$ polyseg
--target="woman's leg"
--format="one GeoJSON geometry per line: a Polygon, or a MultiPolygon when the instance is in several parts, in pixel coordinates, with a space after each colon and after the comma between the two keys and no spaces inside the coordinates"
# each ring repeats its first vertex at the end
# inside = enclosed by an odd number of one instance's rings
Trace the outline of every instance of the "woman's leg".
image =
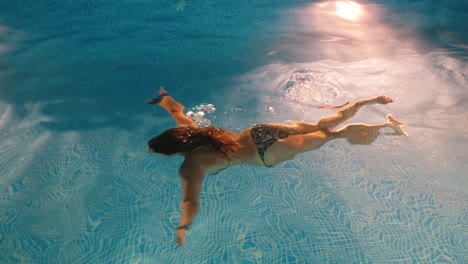
{"type": "Polygon", "coordinates": [[[378,136],[381,128],[390,127],[394,129],[394,135],[400,135],[409,136],[401,127],[407,124],[394,119],[391,115],[387,115],[388,122],[380,125],[355,124],[351,124],[335,132],[331,132],[326,130],[321,130],[306,134],[298,134],[289,136],[279,140],[268,149],[265,153],[265,163],[271,165],[275,165],[281,162],[292,159],[297,154],[310,151],[321,147],[328,141],[339,138],[346,138],[351,144],[371,144],[378,136]]]}
{"type": "Polygon", "coordinates": [[[350,106],[344,109],[337,111],[337,114],[335,116],[327,117],[320,119],[318,123],[314,124],[300,121],[288,120],[286,121],[294,124],[294,126],[282,125],[284,133],[289,133],[289,135],[302,134],[312,133],[316,131],[323,130],[329,131],[341,124],[355,115],[362,106],[372,104],[387,104],[393,102],[391,98],[384,96],[378,96],[373,98],[357,102],[350,106]]]}
{"type": "Polygon", "coordinates": [[[163,87],[161,87],[159,92],[160,102],[156,103],[158,104],[163,108],[173,117],[177,124],[177,127],[190,125],[191,126],[197,126],[194,121],[187,117],[183,112],[185,108],[183,105],[176,101],[169,95],[168,94],[163,87]]]}
{"type": "Polygon", "coordinates": [[[390,127],[394,129],[393,135],[400,135],[409,136],[401,127],[407,124],[394,119],[390,114],[387,116],[388,122],[380,125],[354,124],[350,124],[339,130],[335,132],[331,132],[334,136],[338,136],[340,138],[346,138],[350,143],[355,144],[371,144],[380,134],[380,128],[390,127]]]}
{"type": "Polygon", "coordinates": [[[342,110],[339,110],[335,116],[328,117],[320,119],[317,125],[319,129],[331,130],[341,124],[355,115],[362,106],[372,104],[388,104],[394,101],[389,97],[383,96],[378,96],[373,98],[357,102],[350,106],[342,110]]]}
{"type": "Polygon", "coordinates": [[[294,158],[296,154],[305,152],[320,148],[323,145],[328,141],[339,137],[337,133],[335,136],[334,132],[330,132],[322,130],[319,130],[314,132],[305,134],[299,134],[291,135],[285,138],[280,139],[265,151],[264,158],[264,163],[272,166],[277,164],[294,158]]]}

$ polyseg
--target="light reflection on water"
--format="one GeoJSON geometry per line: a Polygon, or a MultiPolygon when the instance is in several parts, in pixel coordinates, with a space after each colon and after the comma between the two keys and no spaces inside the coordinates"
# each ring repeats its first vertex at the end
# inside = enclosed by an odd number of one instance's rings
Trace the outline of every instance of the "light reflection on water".
{"type": "Polygon", "coordinates": [[[406,49],[414,50],[417,40],[414,38],[402,37],[394,30],[381,22],[380,18],[386,11],[382,6],[374,4],[361,4],[349,1],[328,1],[309,4],[295,10],[293,14],[298,23],[287,36],[287,39],[280,48],[295,59],[300,58],[299,61],[312,61],[323,58],[345,62],[392,55],[399,50],[406,49]]]}
{"type": "Polygon", "coordinates": [[[351,1],[337,1],[339,2],[335,2],[336,9],[335,13],[340,17],[351,21],[355,21],[359,19],[363,14],[362,10],[361,5],[355,2],[351,1]]]}

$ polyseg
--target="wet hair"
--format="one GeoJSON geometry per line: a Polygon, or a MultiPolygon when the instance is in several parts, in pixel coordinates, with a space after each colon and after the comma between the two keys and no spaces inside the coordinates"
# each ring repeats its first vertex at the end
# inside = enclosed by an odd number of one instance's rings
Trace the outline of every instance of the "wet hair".
{"type": "Polygon", "coordinates": [[[183,127],[172,128],[165,131],[164,132],[148,141],[148,148],[157,153],[166,155],[170,155],[192,151],[202,147],[209,147],[216,153],[222,157],[230,159],[233,152],[238,149],[239,145],[231,136],[227,135],[225,130],[219,127],[212,126],[210,127],[198,128],[190,126],[181,126],[183,127]]]}

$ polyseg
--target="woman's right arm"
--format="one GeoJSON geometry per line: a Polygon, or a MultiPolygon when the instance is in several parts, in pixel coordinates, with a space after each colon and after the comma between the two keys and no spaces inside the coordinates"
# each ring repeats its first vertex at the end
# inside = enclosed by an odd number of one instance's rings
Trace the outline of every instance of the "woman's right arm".
{"type": "Polygon", "coordinates": [[[185,242],[185,236],[189,226],[197,215],[199,208],[199,202],[200,194],[205,172],[197,163],[190,159],[186,159],[183,163],[180,169],[180,175],[182,179],[183,183],[183,198],[181,206],[182,212],[182,218],[179,225],[176,229],[176,238],[179,245],[183,247],[185,242]]]}

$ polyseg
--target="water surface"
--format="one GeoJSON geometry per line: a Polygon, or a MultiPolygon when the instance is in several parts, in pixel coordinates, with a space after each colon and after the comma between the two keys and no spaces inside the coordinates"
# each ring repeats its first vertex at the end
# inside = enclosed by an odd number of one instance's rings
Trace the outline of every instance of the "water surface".
{"type": "Polygon", "coordinates": [[[96,2],[48,1],[3,1],[0,7],[0,263],[463,263],[468,262],[466,162],[468,158],[467,81],[467,5],[462,1],[361,1],[351,14],[339,9],[343,4],[320,1],[122,1],[108,0],[96,2]],[[192,112],[198,113],[198,107],[212,103],[217,111],[197,116],[197,122],[222,126],[238,132],[256,123],[293,119],[315,122],[321,117],[333,114],[333,110],[317,109],[321,104],[341,104],[383,94],[394,98],[393,104],[363,108],[350,122],[383,123],[388,112],[409,124],[406,128],[411,137],[382,136],[370,146],[351,145],[343,140],[331,141],[319,150],[301,155],[272,169],[245,165],[207,176],[204,184],[199,215],[189,231],[186,248],[181,250],[174,243],[174,229],[180,218],[181,184],[177,174],[180,158],[165,159],[146,153],[146,140],[174,125],[163,110],[145,104],[148,98],[154,97],[159,86],[164,86],[192,112]]]}

